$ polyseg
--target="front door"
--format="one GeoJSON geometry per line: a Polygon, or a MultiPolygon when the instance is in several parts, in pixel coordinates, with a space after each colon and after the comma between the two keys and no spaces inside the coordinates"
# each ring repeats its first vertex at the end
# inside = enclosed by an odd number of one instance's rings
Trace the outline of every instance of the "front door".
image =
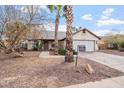
{"type": "Polygon", "coordinates": [[[44,50],[47,51],[48,51],[48,41],[44,41],[44,50]]]}

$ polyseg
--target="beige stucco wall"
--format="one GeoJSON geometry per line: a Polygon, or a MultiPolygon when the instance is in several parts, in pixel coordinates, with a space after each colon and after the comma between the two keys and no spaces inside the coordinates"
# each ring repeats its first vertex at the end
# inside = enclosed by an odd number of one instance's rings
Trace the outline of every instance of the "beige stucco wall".
{"type": "Polygon", "coordinates": [[[73,39],[84,40],[98,40],[98,38],[93,35],[87,31],[86,30],[84,34],[82,31],[79,32],[73,35],[73,39]]]}
{"type": "Polygon", "coordinates": [[[28,41],[27,48],[28,50],[32,50],[33,48],[33,46],[34,42],[32,41],[28,41]]]}

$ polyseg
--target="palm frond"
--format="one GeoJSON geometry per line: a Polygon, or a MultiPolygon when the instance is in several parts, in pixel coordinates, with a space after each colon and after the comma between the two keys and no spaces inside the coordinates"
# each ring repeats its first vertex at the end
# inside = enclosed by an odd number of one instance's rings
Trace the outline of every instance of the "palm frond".
{"type": "Polygon", "coordinates": [[[67,5],[66,4],[63,8],[63,10],[65,13],[67,9],[67,5]]]}
{"type": "Polygon", "coordinates": [[[47,6],[51,12],[53,12],[55,8],[55,5],[47,5],[47,6]]]}
{"type": "Polygon", "coordinates": [[[62,12],[62,5],[57,5],[56,7],[58,17],[59,16],[60,16],[62,12]]]}

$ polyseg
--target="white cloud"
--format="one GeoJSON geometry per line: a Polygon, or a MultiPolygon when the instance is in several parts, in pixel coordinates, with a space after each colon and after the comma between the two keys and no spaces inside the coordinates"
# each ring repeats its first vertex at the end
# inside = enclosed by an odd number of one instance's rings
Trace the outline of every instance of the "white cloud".
{"type": "Polygon", "coordinates": [[[124,24],[124,20],[115,19],[111,18],[111,19],[102,20],[98,20],[97,23],[98,26],[102,26],[115,25],[119,25],[124,24]]]}
{"type": "Polygon", "coordinates": [[[20,10],[21,10],[21,12],[27,13],[28,12],[26,8],[23,6],[22,6],[20,10]]]}
{"type": "Polygon", "coordinates": [[[47,7],[46,5],[41,5],[40,8],[43,9],[48,13],[50,13],[50,11],[47,7]]]}
{"type": "MultiPolygon", "coordinates": [[[[28,13],[28,11],[32,11],[32,7],[30,6],[22,6],[20,10],[22,11],[20,12],[28,13]]],[[[33,11],[37,11],[35,10],[40,6],[33,6],[33,11]]]]}
{"type": "Polygon", "coordinates": [[[119,30],[117,31],[104,29],[104,30],[99,29],[101,30],[98,30],[94,31],[95,34],[99,36],[111,35],[122,34],[124,35],[124,30],[119,30]]]}
{"type": "Polygon", "coordinates": [[[93,19],[91,14],[86,14],[81,17],[82,19],[91,21],[93,19]]]}
{"type": "Polygon", "coordinates": [[[94,31],[95,34],[99,36],[104,36],[105,34],[110,32],[110,30],[98,30],[94,31]]]}
{"type": "MultiPolygon", "coordinates": [[[[39,9],[42,9],[45,10],[47,13],[50,13],[49,9],[47,7],[46,5],[41,5],[41,6],[35,5],[33,7],[35,12],[35,9],[39,8],[39,9]]],[[[31,7],[30,6],[22,6],[21,9],[20,9],[22,12],[27,13],[28,12],[28,9],[31,10],[31,7]],[[29,8],[27,9],[27,8],[29,8]]]]}
{"type": "Polygon", "coordinates": [[[59,25],[59,31],[66,31],[66,25],[59,25]]]}
{"type": "Polygon", "coordinates": [[[102,15],[101,18],[101,19],[105,20],[103,19],[109,19],[109,16],[102,15]]]}
{"type": "Polygon", "coordinates": [[[114,8],[108,8],[106,9],[102,12],[101,20],[102,19],[109,19],[109,18],[112,14],[114,10],[114,8]]]}
{"type": "Polygon", "coordinates": [[[107,8],[104,12],[103,10],[103,14],[107,16],[111,16],[111,15],[114,10],[113,8],[107,8]]]}
{"type": "Polygon", "coordinates": [[[96,26],[104,26],[115,25],[119,25],[124,24],[124,20],[116,19],[115,19],[111,17],[114,10],[114,8],[109,8],[105,9],[102,13],[101,19],[97,20],[96,24],[98,25],[96,26]]]}

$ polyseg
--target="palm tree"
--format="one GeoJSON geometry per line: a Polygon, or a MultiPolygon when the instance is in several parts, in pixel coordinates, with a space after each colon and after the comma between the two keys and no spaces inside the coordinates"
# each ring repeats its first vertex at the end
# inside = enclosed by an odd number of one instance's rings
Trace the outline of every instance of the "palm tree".
{"type": "Polygon", "coordinates": [[[57,55],[58,55],[58,33],[59,21],[62,9],[62,5],[48,5],[48,9],[49,8],[51,12],[56,11],[55,25],[55,35],[54,48],[54,54],[57,55]]]}
{"type": "Polygon", "coordinates": [[[66,6],[65,7],[66,22],[67,27],[66,38],[66,51],[65,62],[73,62],[73,58],[74,60],[73,55],[73,42],[72,38],[73,40],[72,35],[72,27],[73,17],[72,10],[72,6],[68,5],[66,6]]]}

